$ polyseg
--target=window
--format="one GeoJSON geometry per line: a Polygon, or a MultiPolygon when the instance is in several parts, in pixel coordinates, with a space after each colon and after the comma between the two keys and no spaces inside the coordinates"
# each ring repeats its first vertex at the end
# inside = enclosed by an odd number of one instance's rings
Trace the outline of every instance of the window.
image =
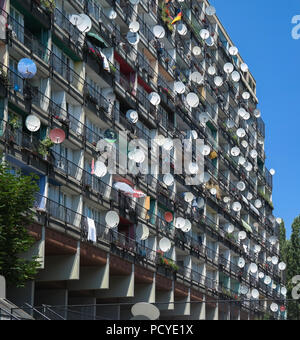
{"type": "Polygon", "coordinates": [[[13,59],[9,59],[9,69],[11,70],[10,75],[10,83],[13,84],[14,89],[15,91],[23,93],[23,81],[18,71],[18,62],[13,59]]]}
{"type": "Polygon", "coordinates": [[[88,89],[89,93],[92,97],[96,98],[98,97],[98,93],[101,93],[101,89],[99,85],[93,80],[87,76],[86,79],[88,85],[88,89]]]}
{"type": "Polygon", "coordinates": [[[14,36],[21,42],[24,43],[24,16],[13,7],[10,7],[10,13],[11,19],[10,23],[12,27],[12,31],[14,36]]]}
{"type": "Polygon", "coordinates": [[[74,64],[73,60],[68,57],[65,53],[54,44],[53,44],[52,48],[53,56],[53,66],[54,70],[60,74],[60,75],[66,79],[71,82],[73,81],[73,76],[74,64]]]}
{"type": "Polygon", "coordinates": [[[84,214],[85,216],[90,218],[94,220],[96,222],[100,223],[101,214],[100,211],[90,207],[86,205],[84,205],[84,214]]]}

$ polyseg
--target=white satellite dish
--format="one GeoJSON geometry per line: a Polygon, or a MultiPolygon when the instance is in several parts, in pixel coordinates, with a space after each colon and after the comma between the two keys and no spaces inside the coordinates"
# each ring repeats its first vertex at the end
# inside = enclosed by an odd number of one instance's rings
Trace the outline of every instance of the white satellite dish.
{"type": "Polygon", "coordinates": [[[187,139],[197,140],[196,139],[198,138],[198,134],[197,131],[193,130],[190,130],[187,132],[187,136],[186,134],[187,139]]]}
{"type": "Polygon", "coordinates": [[[246,115],[246,110],[243,108],[239,108],[238,113],[238,114],[240,117],[244,117],[245,113],[246,115]]]}
{"type": "Polygon", "coordinates": [[[246,120],[246,121],[250,119],[251,116],[249,112],[246,111],[246,112],[242,118],[242,119],[246,120]]]}
{"type": "Polygon", "coordinates": [[[272,303],[270,306],[271,311],[275,313],[278,312],[279,308],[279,307],[276,303],[272,303]]]}
{"type": "Polygon", "coordinates": [[[273,237],[270,237],[270,241],[271,245],[275,245],[277,241],[277,238],[275,236],[271,236],[273,237]]]}
{"type": "Polygon", "coordinates": [[[271,168],[270,173],[273,177],[276,173],[277,172],[273,169],[272,170],[271,168]]]}
{"type": "Polygon", "coordinates": [[[216,74],[216,68],[213,66],[209,66],[207,70],[208,74],[212,76],[216,74]]]}
{"type": "Polygon", "coordinates": [[[199,105],[199,98],[196,93],[190,92],[186,97],[186,99],[187,103],[190,107],[195,108],[199,105]]]}
{"type": "Polygon", "coordinates": [[[80,14],[78,15],[79,19],[76,25],[76,26],[80,32],[85,33],[89,32],[91,30],[92,26],[92,22],[89,16],[85,14],[80,14]]]}
{"type": "Polygon", "coordinates": [[[253,198],[253,194],[249,192],[247,194],[247,200],[251,201],[253,198]]]}
{"type": "Polygon", "coordinates": [[[267,257],[267,262],[271,263],[272,261],[272,257],[270,256],[267,257]]]}
{"type": "Polygon", "coordinates": [[[205,156],[207,156],[211,153],[211,149],[210,146],[206,145],[201,145],[199,148],[200,153],[205,156]]]}
{"type": "Polygon", "coordinates": [[[246,189],[246,186],[244,182],[241,181],[237,183],[237,189],[242,192],[246,189]]]}
{"type": "MultiPolygon", "coordinates": [[[[149,303],[144,302],[138,303],[137,303],[131,307],[131,312],[134,317],[144,317],[148,319],[149,320],[155,320],[159,319],[160,315],[160,310],[155,306],[149,303]]],[[[131,3],[133,0],[130,0],[131,3]]]]}
{"type": "Polygon", "coordinates": [[[118,213],[114,211],[110,211],[106,214],[105,218],[106,226],[107,224],[108,228],[113,228],[117,227],[120,221],[120,219],[118,213]]]}
{"type": "Polygon", "coordinates": [[[199,178],[200,182],[206,184],[204,183],[208,183],[211,178],[210,174],[206,172],[205,172],[201,174],[200,173],[199,178]]]}
{"type": "Polygon", "coordinates": [[[244,165],[246,161],[246,159],[242,156],[240,156],[238,160],[238,162],[240,165],[244,165]]]}
{"type": "Polygon", "coordinates": [[[267,276],[265,276],[264,283],[267,285],[269,285],[272,281],[271,277],[267,276]]]}
{"type": "Polygon", "coordinates": [[[214,79],[214,82],[217,87],[221,87],[223,85],[223,81],[222,77],[218,76],[217,75],[214,79]]]}
{"type": "Polygon", "coordinates": [[[210,36],[210,37],[205,40],[206,44],[210,47],[212,47],[214,45],[214,41],[213,37],[210,36]]]}
{"type": "Polygon", "coordinates": [[[200,31],[200,35],[203,40],[205,40],[209,38],[210,36],[210,32],[206,29],[201,29],[200,31]]]}
{"type": "Polygon", "coordinates": [[[240,240],[245,240],[247,237],[247,235],[245,231],[240,231],[238,234],[239,241],[240,240]]]}
{"type": "Polygon", "coordinates": [[[156,38],[164,38],[165,34],[165,30],[162,26],[158,25],[155,25],[153,28],[153,33],[156,38]]]}
{"type": "Polygon", "coordinates": [[[157,106],[160,104],[161,100],[161,98],[159,94],[155,92],[151,92],[148,96],[148,99],[152,105],[157,106]]]}
{"type": "Polygon", "coordinates": [[[201,54],[201,48],[198,46],[194,46],[192,50],[193,54],[196,56],[202,55],[201,54]]]}
{"type": "Polygon", "coordinates": [[[232,234],[233,233],[235,229],[233,225],[229,223],[226,225],[226,230],[228,234],[232,234]]]}
{"type": "Polygon", "coordinates": [[[194,199],[194,195],[190,192],[185,192],[183,196],[184,196],[184,200],[189,203],[191,203],[194,199]]]}
{"type": "Polygon", "coordinates": [[[104,11],[107,17],[111,20],[112,20],[116,19],[117,15],[116,11],[112,8],[107,8],[109,9],[105,9],[104,11]]]}
{"type": "Polygon", "coordinates": [[[230,74],[234,71],[234,67],[232,63],[227,63],[224,65],[224,69],[225,73],[230,74]]]}
{"type": "Polygon", "coordinates": [[[170,240],[166,238],[162,238],[159,243],[159,248],[160,248],[163,253],[164,251],[164,253],[169,251],[171,248],[171,242],[170,240]]]}
{"type": "Polygon", "coordinates": [[[243,285],[240,286],[240,291],[242,295],[247,295],[248,291],[249,293],[249,288],[247,286],[243,285]]]}
{"type": "Polygon", "coordinates": [[[149,229],[146,225],[140,224],[137,226],[136,233],[136,238],[141,241],[148,239],[150,233],[149,229]]]}
{"type": "MultiPolygon", "coordinates": [[[[245,140],[244,139],[241,143],[241,144],[243,147],[243,148],[247,149],[249,145],[247,141],[245,140]]],[[[245,161],[244,164],[246,161],[245,159],[245,161]]]]}
{"type": "Polygon", "coordinates": [[[135,32],[128,31],[127,36],[126,35],[127,40],[129,43],[130,44],[134,46],[138,44],[140,40],[140,38],[139,33],[135,32]]]}
{"type": "Polygon", "coordinates": [[[260,273],[258,275],[259,279],[263,279],[265,276],[266,275],[262,272],[258,272],[260,273]]]}
{"type": "Polygon", "coordinates": [[[185,225],[182,229],[182,230],[184,233],[188,233],[192,228],[192,226],[191,222],[187,219],[185,221],[185,225]]]}
{"type": "Polygon", "coordinates": [[[242,63],[240,66],[242,72],[248,72],[249,69],[247,64],[246,63],[242,63]]]}
{"type": "Polygon", "coordinates": [[[163,145],[163,149],[165,149],[165,150],[169,151],[174,147],[174,143],[172,139],[170,138],[166,138],[164,143],[163,145]]]}
{"type": "Polygon", "coordinates": [[[253,289],[251,292],[251,296],[255,299],[258,299],[259,297],[259,291],[257,289],[253,289]]]}
{"type": "Polygon", "coordinates": [[[129,27],[129,31],[133,33],[137,33],[139,30],[140,29],[140,25],[138,21],[132,21],[131,23],[130,21],[129,27]]]}
{"type": "Polygon", "coordinates": [[[229,49],[229,54],[233,56],[236,56],[238,53],[238,48],[234,46],[231,46],[229,49]]]}
{"type": "Polygon", "coordinates": [[[239,156],[240,154],[240,149],[237,147],[233,147],[231,150],[231,155],[235,157],[239,156]]]}
{"type": "Polygon", "coordinates": [[[211,16],[215,15],[216,14],[216,10],[215,7],[211,6],[208,6],[205,11],[206,15],[211,16]]]}
{"type": "Polygon", "coordinates": [[[180,217],[178,217],[177,219],[176,217],[174,224],[176,229],[183,229],[185,227],[186,221],[184,218],[180,217]]]}
{"type": "Polygon", "coordinates": [[[229,119],[227,119],[226,124],[227,128],[231,129],[232,128],[235,126],[235,122],[233,120],[229,119]]]}
{"type": "Polygon", "coordinates": [[[226,204],[227,204],[231,201],[230,197],[226,196],[223,198],[223,202],[226,204]]]}
{"type": "Polygon", "coordinates": [[[278,265],[278,267],[280,271],[284,271],[286,268],[286,264],[284,262],[280,262],[278,265]]]}
{"type": "Polygon", "coordinates": [[[246,162],[244,165],[245,168],[247,172],[251,172],[253,168],[253,166],[250,162],[246,162]]]}
{"type": "Polygon", "coordinates": [[[154,138],[156,139],[154,139],[158,146],[162,146],[165,142],[166,139],[165,136],[161,135],[158,135],[154,138]]]}
{"type": "Polygon", "coordinates": [[[253,159],[257,158],[258,154],[256,150],[251,150],[250,155],[252,159],[253,157],[253,159]]]}
{"type": "Polygon", "coordinates": [[[236,133],[239,138],[244,138],[246,136],[246,132],[243,128],[239,128],[236,133]]]}
{"type": "Polygon", "coordinates": [[[180,35],[184,35],[183,36],[187,34],[187,28],[185,24],[181,23],[180,22],[177,26],[177,31],[180,35]]]}
{"type": "Polygon", "coordinates": [[[82,18],[78,15],[73,14],[75,15],[70,15],[69,20],[74,26],[77,26],[80,22],[81,20],[82,22],[82,18]]]}
{"type": "Polygon", "coordinates": [[[258,209],[260,209],[262,207],[262,203],[260,199],[256,199],[254,203],[254,206],[258,209]]]}
{"type": "Polygon", "coordinates": [[[273,256],[272,259],[272,263],[273,265],[277,265],[279,261],[278,257],[277,256],[273,256]]]}
{"type": "Polygon", "coordinates": [[[201,197],[198,197],[196,200],[197,206],[200,210],[203,206],[204,208],[205,203],[204,199],[201,197]]]}
{"type": "Polygon", "coordinates": [[[136,124],[137,123],[139,118],[138,113],[134,110],[128,110],[126,114],[126,117],[128,121],[134,124],[136,124]]]}
{"type": "Polygon", "coordinates": [[[282,218],[278,217],[277,219],[276,217],[276,222],[277,224],[281,224],[283,222],[282,218]]]}
{"type": "Polygon", "coordinates": [[[264,143],[264,138],[263,137],[259,137],[258,136],[257,141],[260,145],[263,145],[264,143]]]}
{"type": "Polygon", "coordinates": [[[254,251],[255,253],[259,253],[261,250],[261,246],[259,245],[255,245],[254,247],[254,251]]]}
{"type": "Polygon", "coordinates": [[[239,82],[241,77],[239,73],[240,72],[235,71],[231,73],[231,77],[234,82],[239,82]]]}
{"type": "Polygon", "coordinates": [[[170,174],[165,174],[163,177],[163,181],[165,185],[170,186],[172,186],[174,183],[174,177],[170,174]]]}
{"type": "Polygon", "coordinates": [[[189,173],[192,175],[194,175],[198,173],[199,169],[199,167],[197,163],[191,162],[188,167],[189,173]]]}
{"type": "Polygon", "coordinates": [[[255,109],[254,111],[254,115],[256,118],[260,118],[261,116],[261,111],[259,109],[255,109]]]}
{"type": "Polygon", "coordinates": [[[199,115],[199,119],[200,123],[204,125],[205,124],[210,120],[210,117],[208,113],[207,112],[203,112],[199,115]]]}
{"type": "Polygon", "coordinates": [[[35,132],[39,130],[41,125],[41,121],[40,120],[37,116],[33,115],[28,115],[26,119],[25,124],[28,130],[32,132],[35,132]]]}
{"type": "Polygon", "coordinates": [[[107,173],[107,168],[105,164],[101,161],[96,161],[95,163],[94,172],[95,176],[100,178],[104,177],[107,173]]]}
{"type": "Polygon", "coordinates": [[[238,263],[238,267],[242,269],[243,268],[245,267],[245,263],[246,264],[244,259],[243,258],[239,258],[238,263]]]}
{"type": "Polygon", "coordinates": [[[174,91],[179,94],[181,94],[185,93],[186,87],[183,82],[179,81],[177,82],[175,82],[174,85],[174,91]]]}
{"type": "Polygon", "coordinates": [[[251,263],[249,268],[251,273],[255,274],[256,272],[257,274],[258,268],[257,264],[253,263],[251,263]]]}
{"type": "Polygon", "coordinates": [[[191,75],[191,80],[196,83],[199,84],[203,83],[204,77],[198,72],[193,72],[191,75]]]}
{"type": "Polygon", "coordinates": [[[287,291],[286,287],[282,287],[281,289],[281,293],[284,297],[285,295],[286,297],[287,291]]]}
{"type": "Polygon", "coordinates": [[[216,188],[211,188],[210,191],[211,195],[215,196],[217,193],[217,192],[216,188]]]}
{"type": "Polygon", "coordinates": [[[244,100],[249,100],[251,96],[249,92],[245,91],[247,92],[243,92],[242,96],[244,100]]]}
{"type": "Polygon", "coordinates": [[[234,202],[232,206],[233,211],[237,212],[241,211],[242,207],[240,203],[238,202],[234,202]]]}

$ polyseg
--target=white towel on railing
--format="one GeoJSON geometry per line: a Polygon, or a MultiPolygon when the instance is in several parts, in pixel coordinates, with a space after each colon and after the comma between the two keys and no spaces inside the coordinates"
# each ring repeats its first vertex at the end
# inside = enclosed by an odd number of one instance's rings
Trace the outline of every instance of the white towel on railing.
{"type": "Polygon", "coordinates": [[[94,220],[87,217],[88,234],[87,240],[92,241],[96,243],[97,239],[96,238],[96,229],[94,220]]]}
{"type": "Polygon", "coordinates": [[[104,70],[108,71],[109,72],[110,72],[110,68],[108,60],[104,53],[101,51],[100,52],[101,56],[103,59],[103,66],[104,70]]]}

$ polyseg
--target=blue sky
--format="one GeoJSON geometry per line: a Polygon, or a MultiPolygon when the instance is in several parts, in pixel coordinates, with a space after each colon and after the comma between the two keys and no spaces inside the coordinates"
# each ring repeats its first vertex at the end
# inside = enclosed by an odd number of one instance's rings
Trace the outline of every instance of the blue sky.
{"type": "Polygon", "coordinates": [[[269,169],[273,168],[277,171],[274,177],[273,200],[275,207],[274,216],[281,217],[285,220],[288,237],[290,236],[292,220],[300,213],[300,90],[300,40],[294,40],[291,33],[293,28],[292,19],[295,15],[300,15],[300,0],[278,1],[262,0],[211,0],[211,4],[215,7],[219,18],[235,44],[239,49],[241,55],[249,67],[257,82],[257,95],[260,102],[259,107],[266,125],[266,153],[267,157],[266,164],[269,169]]]}

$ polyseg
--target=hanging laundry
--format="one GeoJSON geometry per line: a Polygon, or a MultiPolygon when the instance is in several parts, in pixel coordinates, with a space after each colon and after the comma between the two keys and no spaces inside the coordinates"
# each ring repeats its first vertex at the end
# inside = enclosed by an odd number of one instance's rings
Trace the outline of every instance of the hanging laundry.
{"type": "Polygon", "coordinates": [[[89,242],[90,241],[97,243],[95,242],[97,242],[96,231],[95,223],[93,219],[87,218],[88,234],[87,238],[89,242]]]}
{"type": "Polygon", "coordinates": [[[103,60],[103,67],[106,71],[110,72],[110,68],[108,60],[106,56],[100,51],[100,54],[103,60]]]}
{"type": "Polygon", "coordinates": [[[182,20],[182,11],[180,11],[174,18],[172,22],[171,23],[172,25],[178,21],[182,20]]]}
{"type": "Polygon", "coordinates": [[[94,175],[95,173],[95,161],[93,157],[92,161],[91,170],[91,174],[94,175]]]}

